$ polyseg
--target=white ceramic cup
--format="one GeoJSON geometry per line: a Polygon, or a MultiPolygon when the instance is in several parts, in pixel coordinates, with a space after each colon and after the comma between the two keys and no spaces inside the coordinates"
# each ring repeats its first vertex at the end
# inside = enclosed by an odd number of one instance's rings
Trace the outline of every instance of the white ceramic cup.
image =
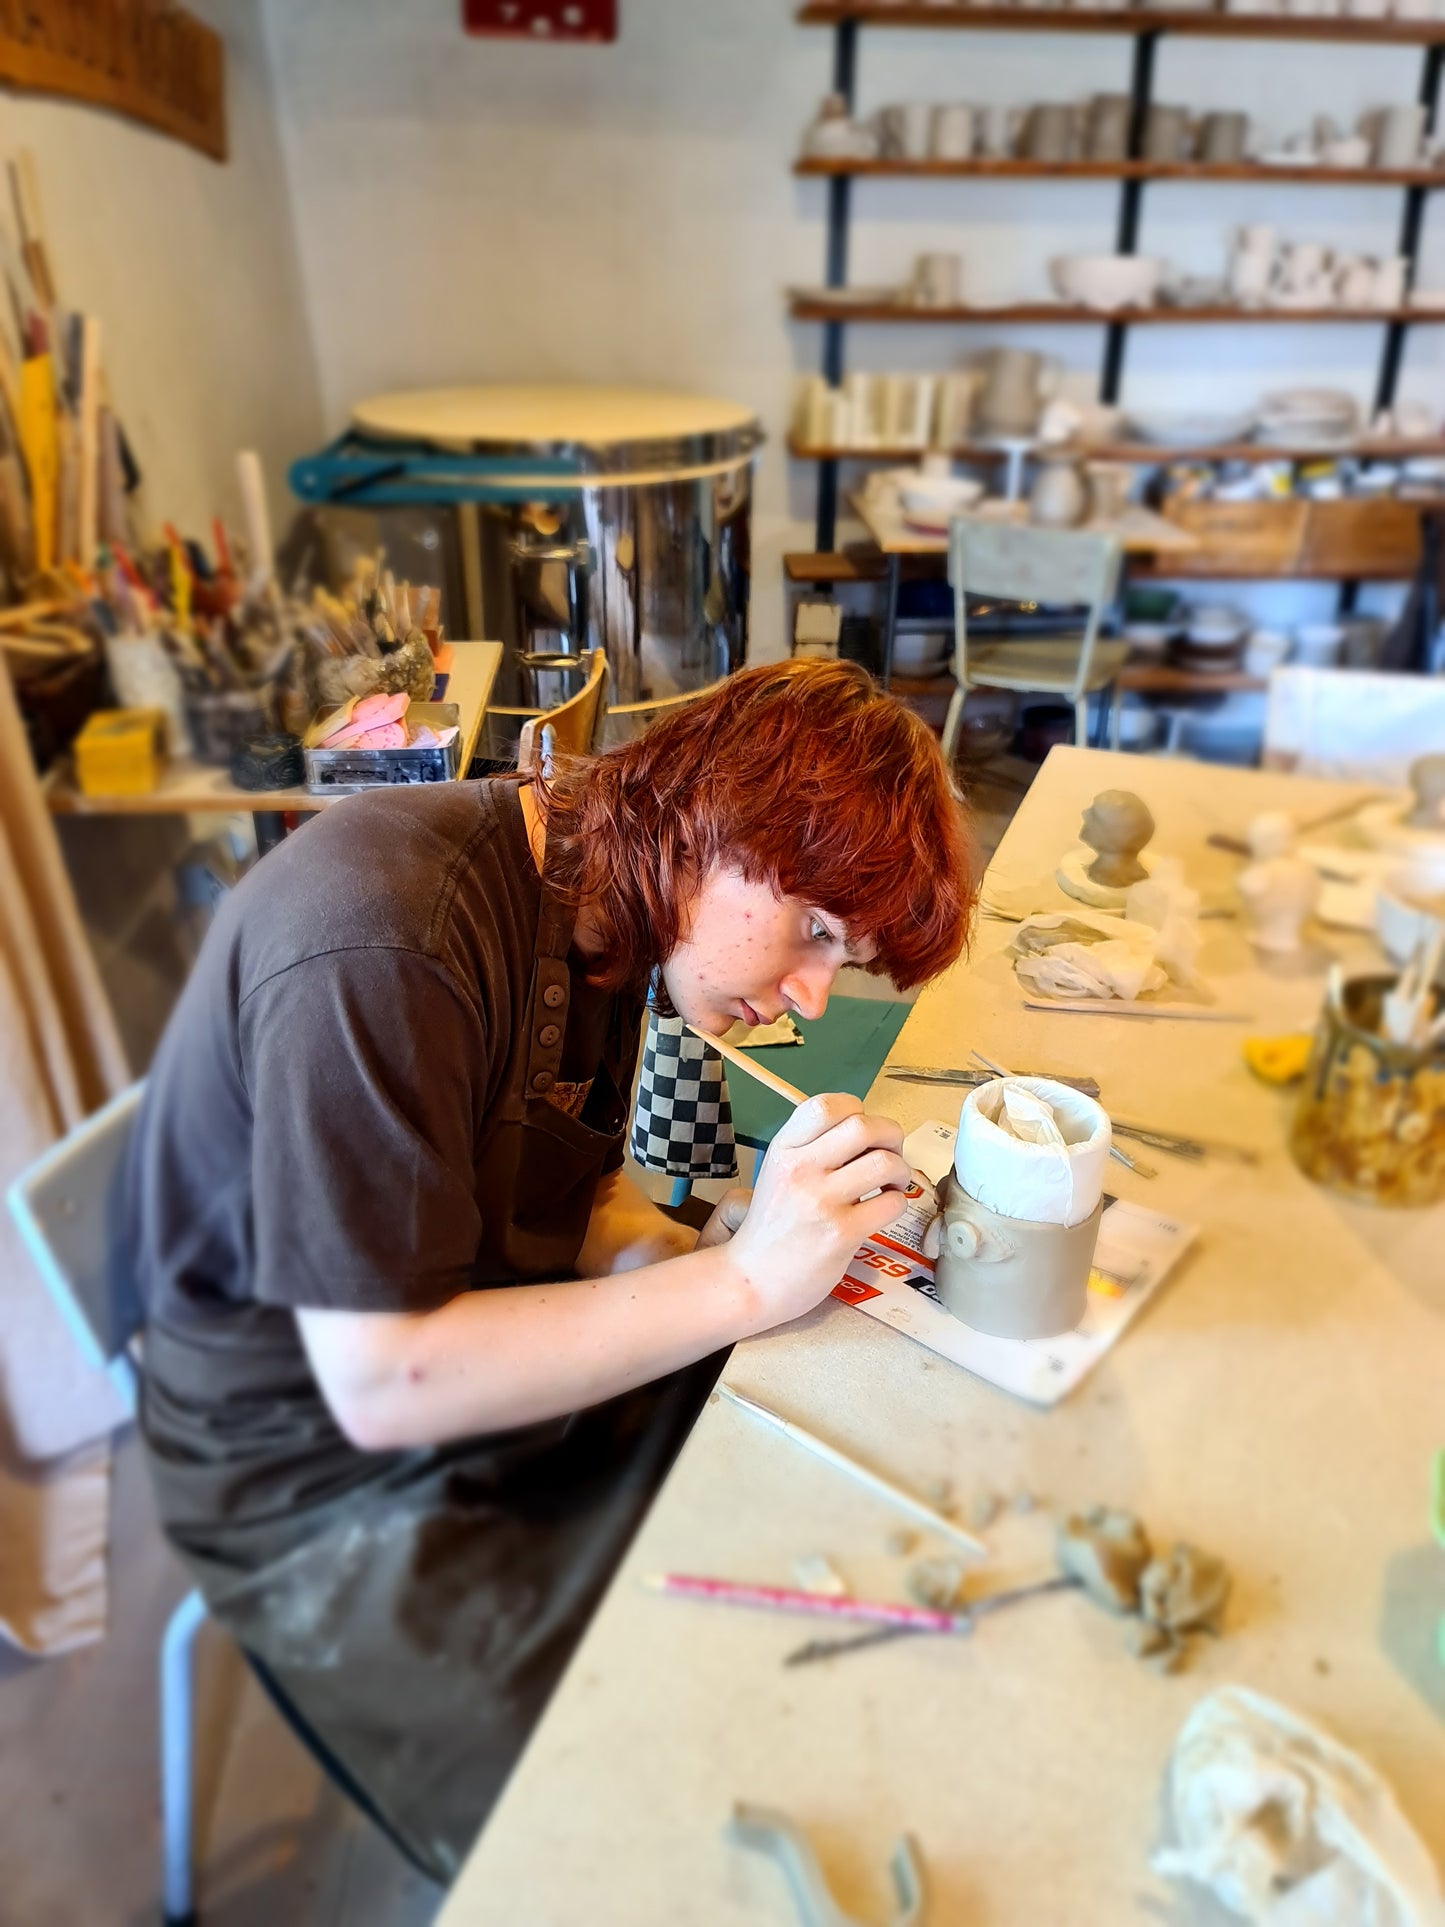
{"type": "Polygon", "coordinates": [[[912,297],[917,305],[930,308],[946,308],[958,306],[960,302],[962,261],[958,252],[930,252],[917,256],[911,285],[912,297]]]}
{"type": "MultiPolygon", "coordinates": [[[[1416,165],[1420,162],[1427,115],[1425,107],[1417,103],[1406,103],[1388,107],[1380,116],[1377,127],[1375,157],[1376,165],[1387,168],[1403,168],[1416,165]]],[[[1418,15],[1398,14],[1402,18],[1429,18],[1429,13],[1418,15]]]]}
{"type": "Polygon", "coordinates": [[[1373,290],[1370,305],[1380,309],[1396,309],[1404,304],[1409,263],[1405,256],[1396,256],[1380,262],[1373,271],[1373,290]]]}
{"type": "Polygon", "coordinates": [[[1303,242],[1288,245],[1283,251],[1281,262],[1281,283],[1286,290],[1302,291],[1313,286],[1326,269],[1329,259],[1329,249],[1322,244],[1303,242]]]}
{"type": "Polygon", "coordinates": [[[992,158],[1005,158],[1010,154],[1012,146],[1012,131],[1009,108],[1004,104],[990,103],[981,108],[977,117],[980,152],[992,158]]]}
{"type": "Polygon", "coordinates": [[[975,129],[973,107],[967,104],[956,103],[937,106],[933,111],[931,127],[931,158],[942,161],[961,161],[970,158],[974,152],[975,129]]]}
{"type": "Polygon", "coordinates": [[[899,157],[910,160],[920,160],[928,158],[933,109],[930,103],[909,101],[888,110],[893,117],[890,123],[899,157]]]}
{"type": "Polygon", "coordinates": [[[1343,651],[1345,632],[1342,624],[1336,622],[1303,623],[1296,629],[1294,656],[1301,665],[1317,667],[1332,667],[1338,664],[1343,651]]]}

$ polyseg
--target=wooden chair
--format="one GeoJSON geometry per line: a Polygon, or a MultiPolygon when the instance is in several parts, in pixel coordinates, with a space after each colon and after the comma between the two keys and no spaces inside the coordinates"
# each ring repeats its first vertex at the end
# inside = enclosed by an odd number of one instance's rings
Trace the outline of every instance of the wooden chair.
{"type": "Polygon", "coordinates": [[[606,709],[608,666],[605,650],[595,649],[588,653],[585,685],[569,700],[545,712],[531,715],[520,731],[518,746],[518,769],[529,772],[541,761],[544,775],[552,755],[584,756],[592,753],[600,742],[606,709]],[[544,755],[543,738],[544,728],[550,740],[544,755]]]}
{"type": "Polygon", "coordinates": [[[1023,692],[1051,693],[1068,699],[1075,709],[1075,743],[1088,742],[1088,696],[1113,684],[1128,651],[1124,642],[1099,642],[1098,631],[1102,615],[1116,594],[1123,549],[1115,536],[1085,531],[1044,529],[958,517],[950,527],[948,569],[955,605],[955,688],[944,725],[943,753],[951,764],[955,753],[967,694],[970,688],[988,686],[1023,692]],[[1082,608],[1082,626],[1054,633],[970,646],[967,630],[967,593],[1029,603],[1082,608]]]}
{"type": "Polygon", "coordinates": [[[699,688],[622,704],[609,705],[605,720],[607,746],[628,741],[650,722],[695,701],[710,695],[723,686],[727,678],[721,678],[713,683],[699,688]]]}

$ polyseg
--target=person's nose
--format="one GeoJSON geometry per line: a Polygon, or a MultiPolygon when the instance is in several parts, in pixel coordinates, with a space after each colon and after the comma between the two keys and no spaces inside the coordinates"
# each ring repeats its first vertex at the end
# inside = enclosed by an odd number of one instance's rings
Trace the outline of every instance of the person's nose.
{"type": "Polygon", "coordinates": [[[793,970],[780,983],[780,993],[788,1007],[807,1022],[824,1015],[839,966],[836,962],[820,960],[793,970]]]}

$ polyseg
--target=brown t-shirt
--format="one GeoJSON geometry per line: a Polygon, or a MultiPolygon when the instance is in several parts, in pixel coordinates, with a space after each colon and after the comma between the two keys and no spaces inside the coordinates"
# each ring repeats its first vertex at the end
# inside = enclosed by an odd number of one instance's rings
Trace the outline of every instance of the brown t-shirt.
{"type": "MultiPolygon", "coordinates": [[[[179,1465],[207,1460],[221,1477],[205,1498],[177,1500],[190,1518],[330,1495],[378,1472],[377,1455],[355,1454],[332,1421],[304,1359],[293,1308],[425,1312],[470,1288],[513,1281],[485,1263],[487,1175],[477,1162],[489,1110],[516,1071],[518,1034],[525,1025],[542,897],[515,784],[481,782],[374,792],[333,806],[266,857],[222,906],[153,1064],[120,1198],[122,1245],[146,1312],[144,1424],[153,1452],[179,1465]]],[[[637,1013],[586,982],[574,954],[558,1092],[582,1122],[617,1134],[604,1169],[623,1161],[613,1078],[597,1080],[605,1118],[588,1115],[606,1041],[625,1036],[637,1013]]]]}

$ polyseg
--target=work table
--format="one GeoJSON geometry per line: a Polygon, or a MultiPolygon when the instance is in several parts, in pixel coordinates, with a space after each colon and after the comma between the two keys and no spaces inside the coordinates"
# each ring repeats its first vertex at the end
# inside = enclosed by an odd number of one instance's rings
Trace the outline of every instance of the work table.
{"type": "MultiPolygon", "coordinates": [[[[1382,1770],[1440,1863],[1445,1866],[1445,1670],[1434,1657],[1436,1623],[1445,1609],[1445,1557],[1427,1530],[1430,1460],[1445,1438],[1445,1212],[1371,1211],[1313,1186],[1291,1164],[1284,1138],[1293,1097],[1255,1083],[1240,1058],[1243,1036],[1312,1028],[1330,955],[1380,966],[1372,938],[1328,931],[1308,961],[1260,968],[1237,922],[1206,921],[1201,963],[1224,1009],[1249,1012],[1248,1025],[1025,1011],[1006,952],[1011,926],[982,920],[969,958],[922,994],[893,1051],[897,1062],[962,1065],[975,1045],[1007,1065],[1093,1074],[1119,1115],[1258,1149],[1257,1166],[1213,1155],[1201,1166],[1149,1151],[1153,1182],[1111,1167],[1118,1194],[1200,1226],[1199,1241],[1141,1317],[1076,1394],[1048,1413],[1024,1405],[839,1302],[736,1348],[725,1379],[918,1492],[949,1479],[961,1518],[977,1493],[1034,1496],[1033,1511],[1006,1509],[986,1534],[995,1553],[976,1583],[992,1590],[1051,1570],[1052,1517],[1099,1500],[1136,1509],[1163,1547],[1184,1538],[1225,1556],[1236,1577],[1222,1640],[1202,1640],[1187,1671],[1164,1678],[1125,1653],[1123,1625],[1073,1593],[1034,1601],[960,1639],[917,1637],[790,1671],[783,1656],[827,1628],[811,1621],[658,1596],[642,1581],[668,1569],[790,1585],[798,1558],[825,1552],[861,1597],[901,1597],[907,1564],[887,1542],[904,1522],[875,1497],[713,1394],[441,1914],[441,1926],[725,1927],[796,1919],[781,1872],[723,1837],[735,1800],[780,1806],[808,1830],[841,1903],[868,1918],[889,1915],[888,1854],[905,1828],[922,1848],[936,1923],[1206,1923],[1224,1918],[1212,1903],[1151,1873],[1167,1758],[1189,1708],[1223,1682],[1246,1683],[1323,1722],[1382,1770]]],[[[1343,785],[1063,748],[1045,764],[991,866],[990,886],[1014,890],[1046,878],[1098,789],[1136,787],[1157,817],[1156,852],[1179,855],[1206,898],[1227,899],[1239,862],[1204,841],[1273,806],[1310,816],[1349,796],[1343,785]]],[[[869,1103],[905,1123],[955,1117],[961,1092],[879,1079],[869,1103]]]]}

